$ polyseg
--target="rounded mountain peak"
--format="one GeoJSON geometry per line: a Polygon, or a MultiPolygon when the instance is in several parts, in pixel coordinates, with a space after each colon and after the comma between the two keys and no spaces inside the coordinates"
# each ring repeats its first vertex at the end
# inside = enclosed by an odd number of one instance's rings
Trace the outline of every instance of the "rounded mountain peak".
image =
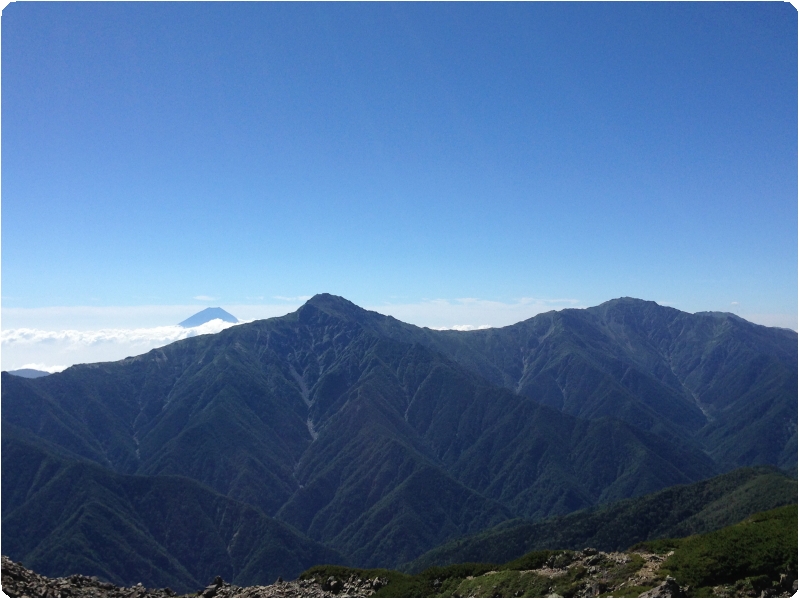
{"type": "Polygon", "coordinates": [[[370,314],[375,314],[362,308],[348,300],[342,297],[326,293],[313,295],[299,310],[301,315],[311,309],[315,309],[320,312],[346,320],[354,320],[360,322],[370,314]]]}

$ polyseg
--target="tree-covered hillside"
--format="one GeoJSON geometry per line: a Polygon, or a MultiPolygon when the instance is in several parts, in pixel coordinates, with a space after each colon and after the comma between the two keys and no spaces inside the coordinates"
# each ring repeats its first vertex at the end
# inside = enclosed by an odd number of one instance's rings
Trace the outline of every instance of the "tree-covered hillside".
{"type": "Polygon", "coordinates": [[[121,475],[86,460],[70,460],[54,454],[11,433],[4,433],[2,442],[3,552],[24,562],[29,567],[40,572],[61,574],[84,573],[129,586],[141,581],[152,587],[170,587],[181,593],[201,587],[217,575],[246,584],[274,581],[278,576],[293,577],[313,563],[346,562],[342,555],[313,541],[292,528],[264,514],[257,508],[221,495],[186,477],[121,475]]]}
{"type": "Polygon", "coordinates": [[[432,566],[469,562],[488,563],[503,563],[530,551],[556,548],[578,550],[588,546],[607,551],[621,551],[640,541],[707,533],[741,521],[750,515],[777,507],[797,503],[797,482],[773,468],[748,468],[740,469],[711,479],[691,484],[674,486],[646,496],[626,500],[536,522],[520,519],[510,521],[472,536],[451,541],[426,553],[404,568],[416,573],[432,566]]]}
{"type": "MultiPolygon", "coordinates": [[[[2,375],[3,495],[3,546],[42,557],[37,564],[44,574],[63,574],[66,566],[45,550],[55,534],[81,556],[98,557],[97,572],[143,574],[139,579],[173,571],[181,582],[201,577],[186,566],[166,568],[175,557],[167,549],[160,567],[106,564],[103,532],[77,529],[70,510],[42,508],[26,486],[59,479],[56,471],[37,471],[28,460],[5,460],[7,442],[10,456],[36,451],[107,479],[146,482],[157,477],[180,478],[276,522],[342,556],[345,562],[364,567],[398,567],[451,540],[479,533],[516,517],[534,521],[701,480],[747,464],[796,465],[797,381],[797,339],[794,333],[756,326],[725,315],[691,315],[642,301],[622,299],[592,309],[545,314],[511,327],[477,332],[433,332],[364,310],[343,299],[322,294],[287,316],[234,326],[219,333],[191,338],[118,362],[79,365],[38,380],[2,375]],[[44,509],[51,531],[18,517],[44,509]]],[[[118,497],[95,483],[79,488],[85,506],[119,515],[149,509],[145,505],[118,507],[118,497]]],[[[234,530],[222,528],[218,544],[229,547],[234,530]]],[[[118,539],[134,539],[145,530],[138,524],[118,539]]],[[[138,512],[131,522],[146,522],[152,516],[138,512]]]]}

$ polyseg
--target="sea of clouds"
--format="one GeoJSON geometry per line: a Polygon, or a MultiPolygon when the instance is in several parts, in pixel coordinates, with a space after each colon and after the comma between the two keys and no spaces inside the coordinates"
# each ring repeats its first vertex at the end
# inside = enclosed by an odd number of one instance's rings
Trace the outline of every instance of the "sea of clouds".
{"type": "Polygon", "coordinates": [[[175,325],[143,328],[108,328],[84,331],[74,330],[62,330],[56,331],[26,328],[3,330],[1,334],[2,346],[2,370],[30,368],[51,372],[59,371],[73,364],[112,361],[144,353],[154,348],[193,336],[216,333],[235,325],[216,319],[196,327],[186,328],[175,325]]]}

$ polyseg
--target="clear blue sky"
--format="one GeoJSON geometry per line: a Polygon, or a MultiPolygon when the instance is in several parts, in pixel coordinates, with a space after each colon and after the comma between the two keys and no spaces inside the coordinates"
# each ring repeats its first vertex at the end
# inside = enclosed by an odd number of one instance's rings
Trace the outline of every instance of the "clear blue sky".
{"type": "Polygon", "coordinates": [[[86,306],[94,307],[270,305],[323,291],[342,295],[363,306],[425,306],[425,300],[475,298],[487,306],[518,305],[522,297],[584,307],[627,294],[689,310],[729,310],[768,324],[798,327],[797,11],[783,3],[458,4],[94,3],[11,3],[2,12],[2,310],[86,306]]]}

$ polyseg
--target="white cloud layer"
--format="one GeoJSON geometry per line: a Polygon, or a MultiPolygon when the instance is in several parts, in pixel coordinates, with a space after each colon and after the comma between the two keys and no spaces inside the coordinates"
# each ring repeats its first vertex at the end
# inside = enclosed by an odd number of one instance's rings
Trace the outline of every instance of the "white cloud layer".
{"type": "MultiPolygon", "coordinates": [[[[195,305],[152,306],[104,307],[84,306],[72,307],[2,308],[2,324],[0,365],[3,370],[26,368],[55,371],[74,364],[120,360],[129,356],[135,356],[184,338],[207,333],[215,333],[232,325],[216,320],[195,328],[183,328],[176,324],[206,307],[195,305]]],[[[276,304],[228,305],[222,307],[243,322],[282,316],[297,309],[304,301],[296,299],[276,304]]]]}
{"type": "Polygon", "coordinates": [[[201,334],[216,333],[232,325],[219,319],[215,319],[197,327],[187,328],[175,325],[151,328],[125,329],[103,329],[95,331],[79,331],[75,330],[53,331],[47,331],[23,328],[3,331],[1,335],[2,345],[19,344],[31,344],[43,342],[50,343],[65,343],[77,346],[88,346],[106,343],[114,343],[133,344],[168,343],[201,334]]]}
{"type": "Polygon", "coordinates": [[[439,330],[445,330],[468,331],[472,331],[476,330],[487,329],[491,327],[488,325],[481,325],[477,326],[469,325],[456,325],[449,327],[433,327],[430,329],[439,330]]]}
{"type": "Polygon", "coordinates": [[[19,367],[19,369],[33,369],[41,371],[45,371],[51,373],[59,372],[67,368],[67,365],[46,365],[39,363],[28,363],[19,367]]]}
{"type": "Polygon", "coordinates": [[[235,325],[216,319],[197,327],[186,328],[175,325],[158,327],[129,329],[117,328],[84,331],[70,330],[53,331],[27,328],[3,330],[1,334],[2,346],[2,370],[12,370],[22,368],[33,368],[49,371],[63,370],[65,364],[69,365],[90,362],[101,362],[115,360],[144,353],[154,348],[197,335],[216,333],[235,325]]]}

